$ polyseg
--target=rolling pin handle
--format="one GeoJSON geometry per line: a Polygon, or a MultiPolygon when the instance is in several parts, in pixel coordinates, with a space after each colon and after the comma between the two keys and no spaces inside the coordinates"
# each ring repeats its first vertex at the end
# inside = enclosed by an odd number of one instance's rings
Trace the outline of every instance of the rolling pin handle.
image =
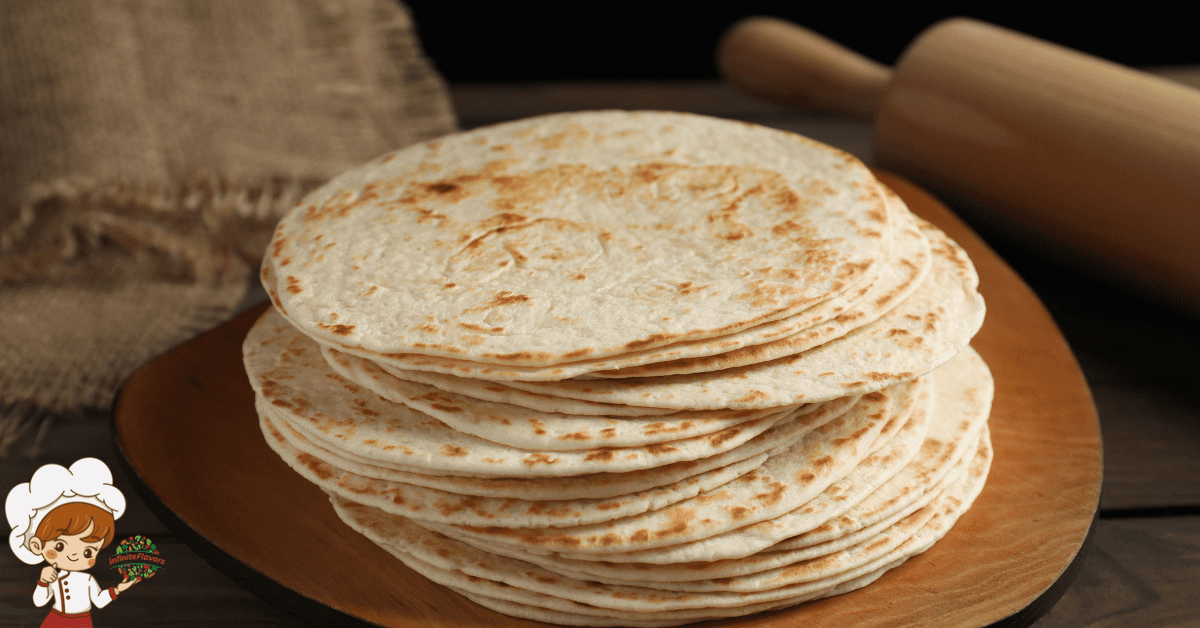
{"type": "Polygon", "coordinates": [[[810,110],[850,115],[871,120],[893,73],[890,68],[860,55],[814,32],[784,20],[766,17],[750,17],[736,23],[724,34],[717,47],[717,65],[724,77],[737,87],[751,94],[782,104],[810,110]]]}

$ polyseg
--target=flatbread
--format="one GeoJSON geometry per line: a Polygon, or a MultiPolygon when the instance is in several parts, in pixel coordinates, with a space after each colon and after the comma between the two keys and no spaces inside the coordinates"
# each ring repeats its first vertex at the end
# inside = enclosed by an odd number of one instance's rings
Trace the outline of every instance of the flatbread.
{"type": "Polygon", "coordinates": [[[614,380],[566,380],[555,382],[505,381],[507,386],[541,394],[606,403],[681,409],[696,409],[777,407],[790,404],[822,401],[850,394],[861,394],[913,379],[949,361],[963,349],[982,324],[986,306],[977,291],[978,277],[964,251],[937,228],[922,222],[921,227],[931,244],[934,265],[924,283],[908,298],[879,319],[837,339],[794,356],[709,373],[614,380]]]}
{"type": "Polygon", "coordinates": [[[639,620],[672,617],[661,613],[702,608],[710,617],[733,616],[729,609],[757,612],[764,603],[809,599],[832,592],[836,586],[893,566],[926,549],[948,531],[981,491],[991,462],[991,447],[981,445],[969,472],[929,506],[889,531],[885,543],[868,542],[813,561],[806,561],[753,576],[747,580],[758,587],[731,591],[738,579],[731,579],[724,591],[680,591],[598,583],[567,578],[526,563],[499,558],[410,524],[407,520],[337,498],[331,500],[343,520],[429,578],[467,590],[487,587],[485,596],[500,588],[514,590],[505,597],[516,596],[523,603],[555,604],[542,596],[608,610],[610,616],[639,620]],[[536,592],[539,596],[520,595],[524,591],[536,592]],[[500,583],[505,586],[492,588],[487,582],[500,583]]]}
{"type": "Polygon", "coordinates": [[[638,372],[638,367],[705,357],[782,340],[791,336],[802,335],[803,341],[815,346],[878,317],[912,292],[928,272],[930,265],[929,246],[901,199],[883,185],[890,219],[896,226],[895,241],[891,257],[873,267],[871,276],[838,294],[795,315],[722,336],[675,343],[646,350],[632,351],[609,357],[568,362],[542,367],[490,364],[445,357],[414,354],[382,354],[353,347],[332,346],[392,369],[426,371],[487,380],[553,381],[602,372],[610,376],[638,376],[667,374],[650,372],[621,375],[622,370],[638,372]]]}
{"type": "Polygon", "coordinates": [[[854,286],[891,253],[892,230],[882,193],[870,172],[853,156],[791,133],[744,123],[682,113],[604,111],[544,116],[465,132],[397,151],[337,177],[302,200],[278,225],[267,259],[283,311],[303,333],[330,343],[382,353],[414,353],[493,363],[541,366],[726,335],[801,312],[854,286]]]}
{"type": "Polygon", "coordinates": [[[436,531],[470,543],[500,549],[507,547],[526,553],[554,554],[567,560],[574,570],[589,571],[593,567],[569,561],[601,561],[609,563],[642,563],[644,578],[667,577],[670,571],[649,566],[738,558],[771,548],[783,549],[789,547],[778,545],[811,531],[810,542],[828,542],[835,525],[828,528],[824,525],[835,518],[840,526],[871,525],[903,509],[942,481],[965,455],[987,423],[994,387],[990,372],[976,352],[968,349],[946,366],[927,376],[932,381],[935,399],[929,428],[917,454],[893,474],[889,475],[889,452],[871,454],[876,463],[857,468],[806,502],[805,506],[757,523],[740,527],[736,531],[640,551],[625,551],[614,543],[606,553],[580,552],[570,547],[551,552],[539,547],[504,542],[508,531],[494,530],[484,533],[471,529],[431,526],[436,531]]]}
{"type": "Polygon", "coordinates": [[[454,430],[431,417],[385,399],[338,376],[327,365],[317,344],[293,328],[272,311],[267,311],[251,329],[243,345],[243,357],[252,388],[267,401],[269,409],[308,438],[351,458],[451,474],[516,477],[558,477],[602,472],[622,473],[707,457],[733,449],[783,421],[799,421],[815,426],[822,420],[821,409],[797,418],[798,411],[778,413],[738,424],[712,434],[638,447],[548,452],[512,448],[454,430]]]}
{"type": "Polygon", "coordinates": [[[399,379],[370,361],[322,346],[322,354],[329,366],[341,376],[385,398],[437,419],[458,431],[511,447],[545,451],[591,450],[600,447],[638,447],[713,434],[752,420],[780,413],[791,413],[799,410],[799,405],[751,410],[722,409],[678,412],[663,416],[591,416],[539,411],[514,405],[477,399],[469,396],[441,390],[433,386],[399,379]]]}
{"type": "MultiPolygon", "coordinates": [[[[440,532],[488,543],[502,544],[536,553],[554,552],[571,557],[604,556],[598,560],[609,560],[615,554],[686,544],[776,517],[802,506],[833,483],[847,475],[867,456],[894,413],[901,416],[911,415],[920,395],[920,382],[898,386],[864,396],[854,408],[811,432],[787,450],[770,458],[761,467],[726,486],[655,511],[602,524],[565,527],[552,529],[429,525],[440,532]]],[[[911,427],[907,421],[897,433],[916,430],[916,437],[907,443],[914,454],[923,439],[923,425],[911,427]]]]}
{"type": "Polygon", "coordinates": [[[824,421],[831,420],[857,403],[856,396],[827,403],[823,413],[805,421],[793,421],[774,427],[740,446],[710,457],[625,473],[597,473],[577,476],[540,478],[478,477],[445,474],[433,475],[424,469],[387,467],[337,453],[314,443],[256,399],[262,430],[268,441],[282,439],[291,447],[306,455],[299,460],[306,465],[318,465],[322,463],[363,476],[449,491],[462,495],[548,501],[570,499],[602,499],[643,491],[679,481],[718,468],[731,465],[787,447],[824,421]]]}
{"type": "Polygon", "coordinates": [[[766,453],[664,485],[630,494],[600,499],[534,500],[466,495],[444,490],[359,475],[318,460],[291,446],[276,428],[265,421],[264,430],[269,433],[268,444],[290,466],[302,476],[327,492],[395,514],[417,519],[447,524],[533,526],[551,527],[601,522],[657,509],[721,486],[759,467],[769,457],[766,453]]]}

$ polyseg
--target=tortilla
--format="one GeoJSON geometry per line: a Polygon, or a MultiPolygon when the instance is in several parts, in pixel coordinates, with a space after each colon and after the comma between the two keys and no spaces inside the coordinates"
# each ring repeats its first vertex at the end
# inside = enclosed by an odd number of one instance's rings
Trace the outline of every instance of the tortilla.
{"type": "Polygon", "coordinates": [[[385,353],[416,353],[491,363],[541,366],[726,335],[799,313],[852,287],[891,254],[892,230],[883,196],[872,174],[855,157],[797,135],[751,124],[681,113],[604,111],[544,116],[460,133],[397,151],[339,176],[304,198],[278,225],[266,261],[274,274],[274,290],[290,320],[306,334],[329,343],[385,353]]]}
{"type": "Polygon", "coordinates": [[[591,450],[600,447],[637,447],[708,435],[728,429],[751,420],[799,410],[799,404],[787,407],[750,410],[733,410],[723,409],[677,412],[663,416],[591,416],[539,411],[514,405],[483,400],[400,379],[364,359],[322,346],[322,354],[329,366],[341,376],[383,397],[440,420],[455,430],[516,448],[547,451],[591,450]]]}
{"type": "Polygon", "coordinates": [[[602,472],[622,473],[707,457],[733,449],[783,421],[800,421],[806,425],[818,425],[825,417],[820,409],[798,418],[800,411],[781,412],[741,423],[711,434],[636,447],[547,452],[512,448],[457,431],[428,416],[383,398],[338,376],[327,365],[317,344],[293,328],[272,311],[267,311],[252,328],[243,345],[244,360],[252,388],[268,402],[268,409],[312,440],[353,459],[461,475],[520,477],[558,477],[602,472]]]}

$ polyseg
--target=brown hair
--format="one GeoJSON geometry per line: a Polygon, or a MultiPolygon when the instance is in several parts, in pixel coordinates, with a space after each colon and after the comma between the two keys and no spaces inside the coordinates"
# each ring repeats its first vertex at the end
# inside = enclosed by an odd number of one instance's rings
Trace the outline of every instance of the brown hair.
{"type": "Polygon", "coordinates": [[[46,543],[64,534],[72,536],[79,534],[86,530],[91,523],[95,524],[92,534],[81,540],[90,543],[102,540],[101,550],[111,542],[114,532],[114,520],[111,513],[92,504],[75,502],[62,505],[55,508],[47,514],[38,527],[34,536],[46,543]]]}

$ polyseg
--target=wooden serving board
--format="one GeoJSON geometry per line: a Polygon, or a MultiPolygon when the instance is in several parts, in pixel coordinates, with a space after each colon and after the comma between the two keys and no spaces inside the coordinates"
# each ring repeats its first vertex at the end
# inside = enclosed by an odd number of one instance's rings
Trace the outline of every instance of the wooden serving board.
{"type": "MultiPolygon", "coordinates": [[[[880,179],[898,191],[915,213],[939,225],[967,250],[978,268],[989,314],[973,344],[994,372],[996,392],[990,423],[996,458],[986,487],[976,503],[941,542],[862,590],[781,611],[716,622],[722,625],[779,628],[787,626],[945,626],[1028,625],[1052,605],[1070,580],[1070,567],[1086,541],[1098,507],[1102,470],[1100,427],[1085,379],[1053,320],[1023,281],[953,214],[926,192],[892,174],[879,173],[880,179]]],[[[197,539],[196,550],[251,588],[285,606],[327,607],[354,618],[392,628],[540,625],[494,613],[428,581],[339,521],[323,493],[291,470],[266,445],[260,433],[251,390],[241,362],[241,340],[266,304],[146,364],[126,382],[114,406],[114,428],[119,447],[152,502],[160,502],[185,538],[197,539]]]]}

